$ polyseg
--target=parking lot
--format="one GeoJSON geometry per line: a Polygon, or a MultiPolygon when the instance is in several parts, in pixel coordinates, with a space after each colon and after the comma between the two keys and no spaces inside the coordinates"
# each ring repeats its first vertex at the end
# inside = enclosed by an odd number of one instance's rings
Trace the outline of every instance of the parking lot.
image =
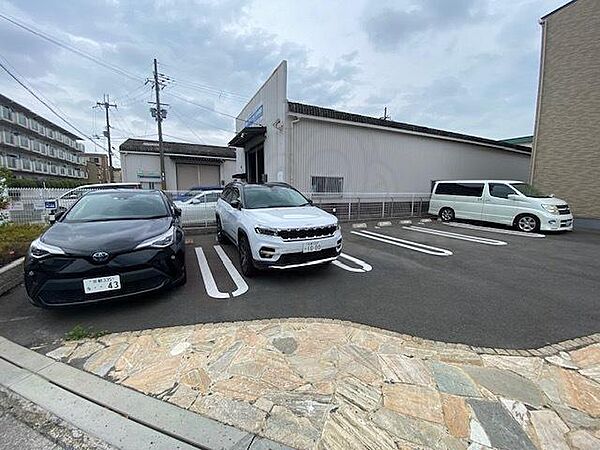
{"type": "Polygon", "coordinates": [[[265,272],[247,280],[240,275],[236,249],[231,245],[217,245],[213,234],[189,236],[186,250],[188,281],[184,287],[143,298],[57,310],[42,310],[29,305],[22,285],[0,298],[0,334],[25,345],[45,344],[61,338],[76,325],[112,332],[209,322],[296,317],[318,317],[348,320],[431,339],[488,347],[531,348],[600,331],[600,233],[583,231],[535,237],[478,228],[414,221],[411,226],[395,220],[392,226],[378,227],[371,222],[366,229],[353,229],[350,223],[344,226],[343,257],[327,267],[265,272]]]}

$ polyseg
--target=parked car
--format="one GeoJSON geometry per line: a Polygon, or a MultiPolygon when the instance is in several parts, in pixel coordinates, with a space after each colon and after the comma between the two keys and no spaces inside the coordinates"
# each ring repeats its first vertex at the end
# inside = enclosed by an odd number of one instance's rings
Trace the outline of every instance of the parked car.
{"type": "Polygon", "coordinates": [[[294,188],[283,183],[247,184],[236,180],[226,186],[217,202],[216,213],[217,239],[221,242],[228,240],[237,245],[242,273],[247,276],[253,276],[257,269],[271,268],[285,269],[328,263],[338,258],[342,248],[342,234],[336,217],[312,205],[311,201],[294,188]]]}
{"type": "Polygon", "coordinates": [[[68,209],[84,195],[92,191],[111,189],[141,189],[141,183],[102,183],[100,184],[91,184],[79,186],[68,191],[52,201],[54,202],[54,206],[50,212],[50,222],[52,223],[55,219],[56,211],[68,209]]]}
{"type": "Polygon", "coordinates": [[[430,202],[429,213],[439,215],[442,221],[450,221],[456,218],[485,221],[512,226],[523,232],[569,230],[573,230],[573,218],[568,204],[563,200],[542,193],[532,186],[521,181],[499,180],[460,180],[458,181],[440,181],[435,183],[430,202]]]}
{"type": "Polygon", "coordinates": [[[210,190],[204,191],[184,201],[174,201],[174,204],[182,210],[181,220],[183,224],[188,224],[208,222],[215,222],[215,210],[217,201],[223,189],[219,189],[217,190],[210,190]]]}
{"type": "Polygon", "coordinates": [[[56,216],[56,222],[30,245],[24,268],[26,290],[34,305],[47,307],[88,303],[146,293],[185,283],[186,279],[184,236],[180,223],[180,212],[161,191],[117,190],[92,191],[81,198],[67,211],[59,211],[56,216]]]}
{"type": "Polygon", "coordinates": [[[188,200],[202,192],[207,191],[217,190],[222,191],[222,186],[197,186],[190,188],[187,192],[179,193],[173,197],[173,201],[184,201],[188,200]]]}

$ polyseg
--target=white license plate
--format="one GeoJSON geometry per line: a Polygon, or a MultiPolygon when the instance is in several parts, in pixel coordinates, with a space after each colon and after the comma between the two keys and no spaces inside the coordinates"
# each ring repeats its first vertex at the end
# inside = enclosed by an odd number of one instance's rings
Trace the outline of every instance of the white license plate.
{"type": "Polygon", "coordinates": [[[101,278],[83,279],[84,293],[89,294],[95,293],[121,289],[120,276],[116,275],[115,276],[99,277],[101,278]]]}
{"type": "Polygon", "coordinates": [[[322,249],[321,244],[321,242],[307,242],[303,244],[303,253],[316,252],[321,250],[322,249]]]}

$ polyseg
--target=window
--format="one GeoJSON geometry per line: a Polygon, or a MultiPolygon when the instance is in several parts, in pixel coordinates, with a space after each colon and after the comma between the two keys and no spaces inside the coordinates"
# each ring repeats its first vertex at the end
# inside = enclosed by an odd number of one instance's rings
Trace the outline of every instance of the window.
{"type": "Polygon", "coordinates": [[[13,132],[7,130],[3,132],[3,142],[8,145],[12,145],[12,146],[16,145],[16,138],[13,132]]]}
{"type": "Polygon", "coordinates": [[[343,193],[343,177],[314,176],[311,176],[311,182],[312,192],[317,193],[343,193]]]}
{"type": "Polygon", "coordinates": [[[31,171],[32,169],[32,164],[30,160],[28,159],[21,159],[22,169],[27,171],[31,171]]]}
{"type": "Polygon", "coordinates": [[[7,155],[7,167],[13,169],[17,169],[18,165],[18,157],[13,155],[7,155]]]}
{"type": "Polygon", "coordinates": [[[50,138],[54,138],[54,135],[55,137],[54,131],[48,128],[46,130],[46,136],[50,138]]]}
{"type": "Polygon", "coordinates": [[[13,121],[13,114],[10,108],[3,106],[1,108],[1,118],[9,121],[13,121]]]}
{"type": "Polygon", "coordinates": [[[49,146],[48,147],[48,155],[54,157],[56,156],[56,151],[55,147],[49,146]]]}
{"type": "Polygon", "coordinates": [[[435,194],[444,195],[469,196],[467,197],[481,197],[483,191],[484,183],[444,183],[438,183],[435,194]]]}
{"type": "Polygon", "coordinates": [[[18,124],[26,127],[28,122],[27,117],[22,113],[18,113],[17,116],[17,122],[18,124]]]}
{"type": "Polygon", "coordinates": [[[58,169],[56,165],[50,165],[50,173],[55,174],[59,173],[58,172],[58,169]]]}
{"type": "Polygon", "coordinates": [[[30,142],[28,137],[24,136],[20,135],[22,136],[19,136],[19,146],[23,148],[29,149],[29,146],[30,142]]]}
{"type": "Polygon", "coordinates": [[[31,150],[35,152],[40,152],[40,145],[39,141],[33,140],[31,140],[31,150]]]}
{"type": "Polygon", "coordinates": [[[97,193],[83,196],[80,201],[75,204],[66,215],[65,222],[87,222],[113,220],[142,219],[149,219],[169,216],[169,212],[165,203],[162,197],[159,193],[149,193],[141,191],[139,192],[117,192],[97,193]]]}
{"type": "Polygon", "coordinates": [[[245,207],[249,209],[288,207],[299,207],[311,204],[301,193],[292,188],[278,185],[259,185],[257,186],[245,186],[244,192],[245,207]]]}
{"type": "Polygon", "coordinates": [[[489,183],[489,187],[490,195],[494,197],[502,198],[507,199],[509,194],[515,194],[515,192],[512,188],[505,184],[501,183],[489,183]]]}
{"type": "Polygon", "coordinates": [[[38,131],[39,126],[36,120],[30,119],[30,124],[29,122],[30,128],[30,129],[34,131],[38,131]]]}
{"type": "Polygon", "coordinates": [[[34,163],[35,171],[38,172],[42,172],[43,170],[43,163],[41,161],[37,160],[34,163]]]}

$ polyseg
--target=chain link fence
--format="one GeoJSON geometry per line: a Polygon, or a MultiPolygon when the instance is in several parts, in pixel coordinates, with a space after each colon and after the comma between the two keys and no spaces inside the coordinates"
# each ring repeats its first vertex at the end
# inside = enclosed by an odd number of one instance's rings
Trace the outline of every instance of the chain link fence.
{"type": "MultiPolygon", "coordinates": [[[[367,220],[421,217],[428,214],[430,193],[351,193],[337,194],[307,193],[306,196],[312,200],[314,205],[335,215],[341,221],[367,220]]],[[[70,189],[18,188],[8,188],[10,206],[1,213],[6,220],[16,223],[49,223],[53,204],[57,206],[67,208],[76,202],[78,198],[62,198],[70,189]]],[[[215,225],[215,208],[218,195],[217,191],[207,191],[191,197],[180,191],[164,191],[182,211],[181,221],[184,226],[206,227],[215,225]]]]}

